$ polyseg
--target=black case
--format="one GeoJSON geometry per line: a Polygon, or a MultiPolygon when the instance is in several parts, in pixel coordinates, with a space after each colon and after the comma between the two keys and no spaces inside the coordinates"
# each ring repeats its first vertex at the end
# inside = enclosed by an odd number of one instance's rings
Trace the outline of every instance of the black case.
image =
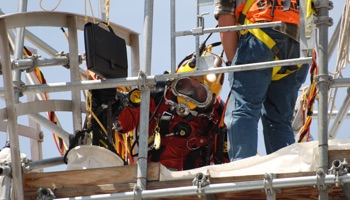
{"type": "Polygon", "coordinates": [[[127,55],[126,46],[125,40],[116,35],[111,27],[106,24],[107,28],[108,26],[109,31],[100,26],[105,24],[104,22],[95,23],[87,22],[84,27],[84,36],[86,56],[87,68],[97,74],[106,78],[116,78],[127,77],[128,69],[127,55]]]}

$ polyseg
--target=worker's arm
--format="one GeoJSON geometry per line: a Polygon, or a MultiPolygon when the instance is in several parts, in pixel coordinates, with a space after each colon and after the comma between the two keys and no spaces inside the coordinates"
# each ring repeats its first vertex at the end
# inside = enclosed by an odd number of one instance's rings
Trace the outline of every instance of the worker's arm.
{"type": "MultiPolygon", "coordinates": [[[[236,31],[228,31],[226,32],[220,32],[220,36],[221,40],[225,53],[226,57],[228,61],[232,62],[234,56],[236,52],[238,41],[238,35],[236,31]]],[[[222,14],[224,15],[218,15],[218,26],[221,27],[228,26],[232,26],[236,24],[236,20],[234,15],[226,14],[222,14]]]]}

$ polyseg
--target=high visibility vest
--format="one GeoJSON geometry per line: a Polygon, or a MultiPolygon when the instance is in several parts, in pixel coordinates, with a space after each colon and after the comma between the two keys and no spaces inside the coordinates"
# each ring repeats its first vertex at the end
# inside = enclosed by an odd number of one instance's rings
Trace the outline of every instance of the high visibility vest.
{"type": "MultiPolygon", "coordinates": [[[[241,4],[236,11],[236,15],[238,19],[238,23],[242,25],[245,24],[252,24],[257,22],[276,21],[280,21],[291,24],[299,25],[299,11],[297,5],[297,0],[290,0],[290,4],[287,11],[283,11],[284,7],[281,0],[276,0],[274,7],[271,1],[251,0],[247,0],[246,3],[241,4]]],[[[241,30],[241,34],[247,33],[248,31],[256,37],[266,45],[275,55],[275,60],[280,60],[279,55],[275,52],[280,52],[274,40],[267,34],[259,28],[255,28],[253,29],[241,30]]],[[[292,70],[287,70],[281,74],[280,72],[282,67],[280,66],[274,67],[272,73],[272,80],[279,80],[284,77],[292,73],[297,69],[303,65],[299,64],[292,70]]]]}
{"type": "Polygon", "coordinates": [[[240,13],[244,14],[247,19],[252,23],[264,21],[270,22],[277,21],[282,21],[286,23],[294,24],[299,25],[300,21],[298,5],[297,0],[289,0],[291,5],[286,6],[282,5],[287,1],[281,0],[276,0],[275,5],[273,5],[273,0],[269,1],[270,0],[249,0],[239,6],[236,11],[236,15],[239,15],[240,13]]]}

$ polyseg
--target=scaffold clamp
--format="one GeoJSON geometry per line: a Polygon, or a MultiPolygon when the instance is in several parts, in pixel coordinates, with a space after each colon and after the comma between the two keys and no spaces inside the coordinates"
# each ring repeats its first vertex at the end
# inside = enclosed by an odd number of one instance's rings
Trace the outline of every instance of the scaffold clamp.
{"type": "Polygon", "coordinates": [[[146,79],[147,79],[147,76],[145,72],[140,70],[138,74],[139,83],[139,87],[140,89],[144,89],[148,87],[146,79]]]}
{"type": "Polygon", "coordinates": [[[137,200],[141,200],[142,198],[142,194],[141,196],[142,191],[141,187],[135,184],[133,189],[134,195],[134,199],[137,200]]]}
{"type": "Polygon", "coordinates": [[[329,170],[329,173],[335,175],[334,179],[335,183],[335,186],[340,187],[338,186],[343,185],[341,178],[342,175],[347,174],[348,168],[348,163],[346,159],[344,158],[343,162],[339,160],[335,160],[332,162],[332,166],[329,170]]]}
{"type": "Polygon", "coordinates": [[[275,199],[276,197],[276,189],[274,189],[272,183],[273,185],[273,179],[275,178],[275,174],[271,173],[265,173],[264,178],[264,189],[267,196],[267,199],[275,199]]]}
{"type": "Polygon", "coordinates": [[[209,176],[210,176],[207,170],[206,174],[199,172],[201,173],[198,173],[192,182],[193,186],[197,186],[197,194],[198,198],[202,198],[201,197],[203,193],[202,188],[210,184],[209,176]]]}
{"type": "Polygon", "coordinates": [[[317,179],[317,186],[319,190],[326,190],[327,187],[325,183],[325,174],[323,169],[321,168],[320,168],[316,171],[317,179]]]}
{"type": "Polygon", "coordinates": [[[28,58],[31,58],[32,60],[33,65],[29,68],[25,70],[27,71],[25,72],[29,73],[35,70],[38,66],[38,59],[42,57],[41,56],[37,54],[33,54],[33,55],[28,58]]]}

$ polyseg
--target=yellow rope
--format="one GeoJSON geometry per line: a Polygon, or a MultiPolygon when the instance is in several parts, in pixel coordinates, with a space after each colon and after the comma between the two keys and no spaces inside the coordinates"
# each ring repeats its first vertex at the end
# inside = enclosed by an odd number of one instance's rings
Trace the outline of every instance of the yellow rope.
{"type": "MultiPolygon", "coordinates": [[[[84,17],[85,15],[84,20],[86,24],[88,21],[87,13],[87,9],[86,0],[84,2],[84,17]]],[[[91,0],[89,0],[89,3],[92,17],[93,21],[93,23],[96,23],[96,20],[95,19],[92,5],[91,0]]]]}
{"type": "Polygon", "coordinates": [[[106,5],[106,21],[107,25],[110,25],[110,0],[106,0],[105,7],[106,5]]]}

